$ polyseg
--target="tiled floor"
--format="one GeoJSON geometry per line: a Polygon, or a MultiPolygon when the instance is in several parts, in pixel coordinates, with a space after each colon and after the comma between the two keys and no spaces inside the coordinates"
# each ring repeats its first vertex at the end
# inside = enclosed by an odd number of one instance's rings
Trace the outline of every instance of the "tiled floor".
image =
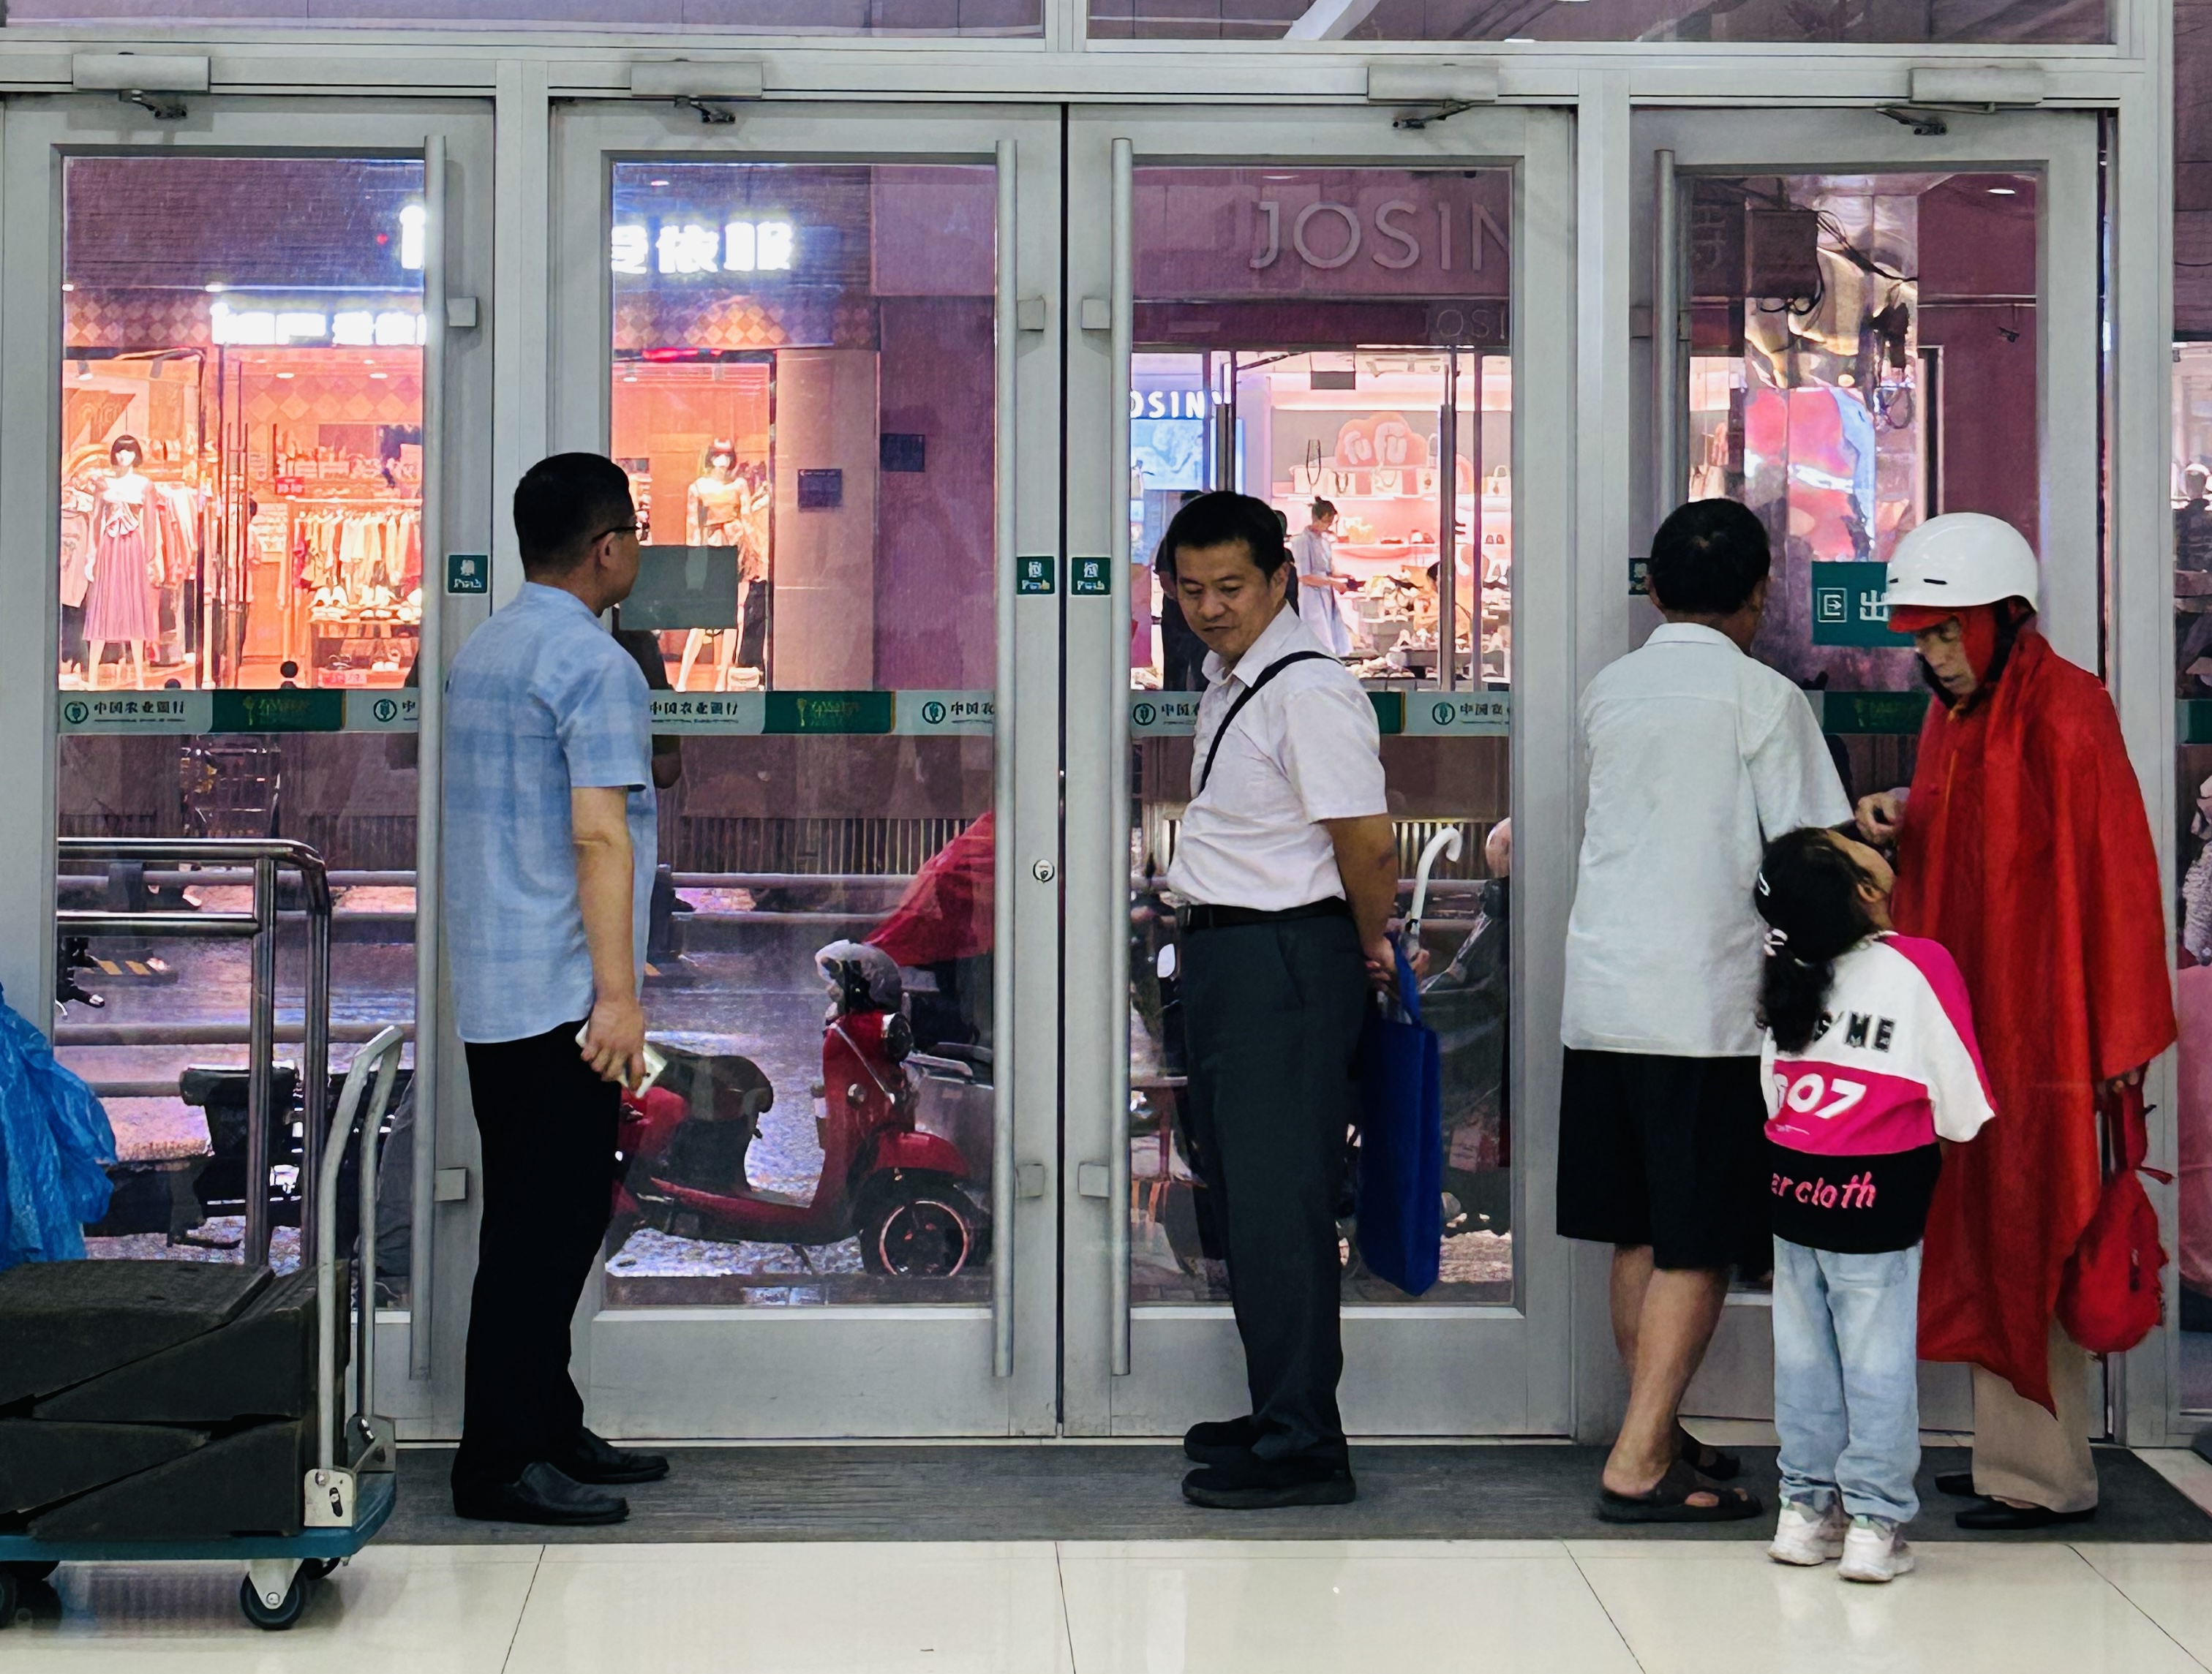
{"type": "MultiPolygon", "coordinates": [[[[1540,1674],[2204,1674],[2212,1669],[2212,1546],[2110,1545],[1922,1544],[1922,1570],[1886,1588],[1849,1586],[1834,1574],[1771,1566],[1757,1545],[1661,1542],[1030,1544],[375,1547],[327,1582],[301,1625],[286,1635],[259,1635],[238,1616],[234,1566],[70,1568],[0,1640],[5,1674],[139,1674],[139,1671],[344,1671],[344,1674],[677,1674],[677,1671],[927,1671],[928,1674],[1242,1674],[1460,1667],[1540,1674]]],[[[2212,1468],[2183,1458],[2160,1460],[2193,1495],[2212,1500],[2212,1468]]]]}

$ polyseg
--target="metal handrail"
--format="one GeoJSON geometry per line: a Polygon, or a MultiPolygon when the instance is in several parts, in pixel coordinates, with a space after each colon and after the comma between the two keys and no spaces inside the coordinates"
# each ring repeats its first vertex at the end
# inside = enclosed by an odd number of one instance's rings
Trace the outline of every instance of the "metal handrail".
{"type": "MultiPolygon", "coordinates": [[[[380,1440],[374,1429],[374,1349],[378,1130],[389,1107],[402,1045],[401,1031],[388,1025],[353,1059],[343,1087],[311,1204],[334,1201],[343,1162],[372,1068],[376,1077],[365,1118],[361,1119],[356,1361],[358,1398],[355,1409],[368,1428],[370,1447],[380,1440]]],[[[318,1216],[314,1250],[318,1309],[318,1463],[325,1474],[346,1462],[337,1457],[337,1232],[335,1214],[318,1216]]]]}
{"type": "MultiPolygon", "coordinates": [[[[267,1198],[276,1044],[276,940],[279,920],[276,882],[280,867],[297,872],[307,898],[307,954],[303,1010],[303,1174],[313,1180],[320,1168],[328,1072],[331,895],[322,857],[311,846],[293,840],[64,837],[58,840],[58,858],[65,863],[246,864],[252,869],[252,908],[249,913],[67,910],[56,913],[63,934],[181,938],[240,938],[252,942],[252,979],[249,1004],[246,1181],[242,1259],[250,1265],[266,1263],[270,1241],[267,1198]]],[[[316,1208],[311,1198],[302,1207],[302,1236],[311,1247],[316,1233],[316,1208]]]]}

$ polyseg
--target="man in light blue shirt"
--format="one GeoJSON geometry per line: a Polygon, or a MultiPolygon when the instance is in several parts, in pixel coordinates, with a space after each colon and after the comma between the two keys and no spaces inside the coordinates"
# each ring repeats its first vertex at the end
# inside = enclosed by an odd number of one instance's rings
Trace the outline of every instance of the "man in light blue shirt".
{"type": "Polygon", "coordinates": [[[446,908],[452,981],[483,1153],[483,1218],[467,1347],[464,1433],[452,1475],[456,1512],[463,1517],[566,1525],[622,1521],[628,1502],[602,1488],[665,1477],[666,1459],[613,1448],[584,1428],[582,1401],[569,1374],[569,1323],[610,1222],[621,1087],[643,1077],[644,1018],[638,994],[657,846],[648,688],[638,664],[598,620],[631,591],[641,558],[626,475],[603,456],[566,453],[535,464],[517,486],[514,510],[526,584],[458,652],[446,682],[446,908]]]}

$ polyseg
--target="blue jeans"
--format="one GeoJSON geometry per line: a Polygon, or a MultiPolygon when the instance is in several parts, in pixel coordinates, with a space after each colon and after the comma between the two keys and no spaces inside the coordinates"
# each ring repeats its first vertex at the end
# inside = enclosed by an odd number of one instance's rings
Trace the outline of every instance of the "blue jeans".
{"type": "Polygon", "coordinates": [[[1771,1303],[1781,1486],[1784,1497],[1823,1509],[1839,1493],[1847,1513],[1899,1525],[1910,1521],[1920,1507],[1913,1482],[1920,1459],[1917,1375],[1917,1318],[1921,1247],[1869,1254],[1815,1250],[1777,1237],[1771,1303]]]}

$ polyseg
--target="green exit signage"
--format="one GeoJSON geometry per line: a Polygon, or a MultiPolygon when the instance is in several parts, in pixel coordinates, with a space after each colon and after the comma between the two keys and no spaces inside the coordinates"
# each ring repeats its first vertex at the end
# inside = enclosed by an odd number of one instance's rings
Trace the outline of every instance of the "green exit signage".
{"type": "Polygon", "coordinates": [[[1812,641],[1815,646],[1893,648],[1911,646],[1911,639],[1888,628],[1885,565],[1877,561],[1817,561],[1809,565],[1811,603],[1812,641]]]}

